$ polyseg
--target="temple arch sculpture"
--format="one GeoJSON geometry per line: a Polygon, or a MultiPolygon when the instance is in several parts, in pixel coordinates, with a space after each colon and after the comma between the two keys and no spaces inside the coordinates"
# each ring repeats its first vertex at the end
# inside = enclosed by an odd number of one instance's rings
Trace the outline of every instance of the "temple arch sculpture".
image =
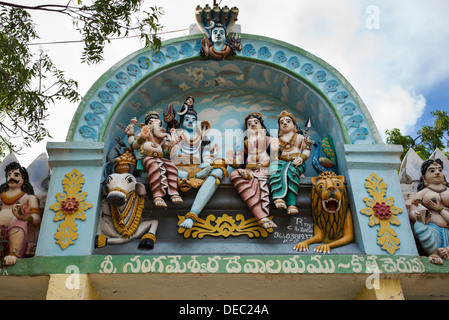
{"type": "MultiPolygon", "coordinates": [[[[365,204],[362,199],[366,194],[365,181],[374,169],[381,170],[383,179],[389,180],[399,162],[397,148],[383,144],[377,129],[364,103],[352,86],[338,71],[324,61],[302,49],[274,39],[247,34],[240,34],[242,50],[232,57],[222,61],[206,59],[200,55],[202,34],[195,34],[163,42],[160,52],[151,52],[145,49],[136,52],[123,59],[98,79],[85,96],[71,123],[66,143],[49,143],[50,163],[54,154],[55,167],[63,156],[65,161],[78,166],[85,161],[89,171],[95,169],[96,183],[85,183],[96,190],[88,195],[98,194],[107,152],[114,146],[116,136],[126,140],[125,129],[131,118],[136,117],[141,123],[147,111],[155,111],[161,115],[169,105],[179,111],[186,96],[194,96],[199,120],[206,120],[211,124],[222,158],[227,148],[236,140],[226,135],[243,129],[242,120],[248,112],[260,112],[264,114],[266,127],[272,130],[277,130],[276,116],[284,109],[288,109],[296,116],[299,126],[303,128],[308,119],[311,123],[309,134],[312,140],[321,140],[328,135],[332,136],[338,161],[338,171],[346,177],[352,206],[362,209],[365,204]]],[[[364,236],[369,219],[356,213],[356,241],[362,251],[373,253],[383,253],[382,249],[376,243],[376,230],[368,227],[372,235],[364,236]]],[[[316,175],[312,165],[308,165],[304,177],[316,175]]],[[[415,251],[402,245],[399,250],[411,254],[415,251]]],[[[92,250],[93,239],[90,235],[89,247],[85,248],[86,253],[92,250]]],[[[389,184],[389,192],[396,184],[393,180],[389,184]]],[[[396,197],[396,202],[402,202],[401,197],[396,197]]],[[[92,229],[97,223],[92,222],[92,229]]],[[[407,220],[404,214],[404,225],[407,220]]]]}
{"type": "MultiPolygon", "coordinates": [[[[311,53],[285,42],[261,36],[236,32],[220,19],[227,14],[232,16],[236,11],[217,7],[215,19],[204,19],[204,10],[198,6],[196,16],[199,29],[190,35],[164,41],[159,52],[141,49],[124,58],[98,78],[82,100],[71,122],[65,142],[49,142],[47,148],[52,171],[35,259],[67,259],[68,263],[80,265],[81,273],[148,273],[152,274],[204,273],[208,275],[243,273],[271,274],[334,273],[368,274],[396,272],[401,264],[404,273],[423,273],[426,266],[419,257],[398,175],[402,147],[384,144],[367,107],[349,82],[333,67],[311,53]],[[155,162],[167,174],[173,170],[171,155],[183,148],[176,144],[182,140],[184,121],[196,122],[201,130],[201,148],[208,147],[210,162],[200,161],[198,170],[179,175],[181,163],[176,163],[180,201],[177,191],[161,191],[150,169],[155,162]],[[233,172],[240,169],[228,160],[230,150],[247,155],[249,146],[253,142],[247,133],[250,118],[254,126],[265,129],[262,144],[266,150],[259,149],[253,154],[258,163],[240,174],[250,180],[256,176],[262,188],[270,191],[267,217],[259,218],[250,198],[259,194],[244,194],[233,172]],[[279,165],[278,177],[288,179],[285,188],[290,190],[290,181],[299,184],[299,190],[289,194],[286,206],[271,196],[275,184],[271,164],[294,159],[297,163],[279,165]],[[161,123],[165,130],[155,144],[142,132],[155,123],[161,123]],[[279,150],[266,166],[258,157],[267,151],[279,150]],[[289,131],[280,125],[291,121],[300,128],[289,131]],[[212,38],[213,30],[225,29],[226,42],[218,34],[212,38]],[[322,246],[321,242],[336,240],[345,239],[334,246],[322,246]],[[279,133],[292,135],[289,141],[278,140],[279,133]],[[149,141],[153,150],[147,154],[144,147],[149,141]],[[280,154],[296,147],[299,153],[280,154]],[[323,183],[330,196],[319,191],[323,183]],[[208,194],[200,190],[203,185],[210,189],[208,194]],[[198,198],[204,203],[195,210],[198,198]],[[318,216],[324,209],[330,216],[318,216]],[[208,173],[203,177],[197,176],[203,170],[208,173]],[[145,157],[155,157],[152,162],[145,157]]],[[[59,266],[58,273],[65,273],[59,266]]]]}

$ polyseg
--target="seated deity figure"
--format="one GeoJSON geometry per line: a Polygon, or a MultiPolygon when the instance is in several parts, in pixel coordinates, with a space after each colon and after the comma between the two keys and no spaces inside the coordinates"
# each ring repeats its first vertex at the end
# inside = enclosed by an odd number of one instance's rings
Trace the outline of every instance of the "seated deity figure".
{"type": "Polygon", "coordinates": [[[231,38],[227,38],[227,31],[225,27],[221,21],[217,20],[211,20],[210,25],[207,29],[211,30],[210,31],[210,37],[204,37],[201,42],[201,48],[200,55],[211,58],[217,60],[223,60],[227,58],[236,54],[235,50],[236,51],[241,51],[242,47],[240,38],[236,37],[231,38]]]}
{"type": "Polygon", "coordinates": [[[5,167],[6,182],[0,186],[0,239],[3,243],[7,242],[3,264],[8,265],[14,265],[19,258],[26,257],[30,239],[36,239],[41,221],[41,211],[38,206],[38,202],[34,194],[34,190],[29,180],[29,176],[26,169],[16,162],[12,162],[5,167]]]}
{"type": "Polygon", "coordinates": [[[429,261],[435,264],[443,264],[443,260],[449,260],[449,192],[446,179],[443,174],[443,162],[439,159],[428,159],[423,162],[421,166],[421,178],[418,187],[418,191],[414,196],[409,212],[409,217],[412,223],[416,235],[424,251],[429,257],[429,261]]]}
{"type": "Polygon", "coordinates": [[[269,176],[270,156],[270,144],[272,139],[264,123],[263,115],[259,113],[250,113],[244,118],[245,134],[243,148],[243,152],[240,150],[235,153],[232,149],[227,151],[227,164],[236,169],[230,174],[230,179],[234,187],[257,219],[260,225],[266,229],[278,227],[269,217],[269,209],[270,201],[268,180],[269,176]]]}
{"type": "Polygon", "coordinates": [[[279,161],[273,161],[270,167],[270,175],[269,182],[273,200],[276,208],[281,209],[287,209],[287,214],[295,214],[299,212],[296,201],[300,185],[300,176],[305,172],[306,166],[306,160],[310,157],[311,144],[310,137],[304,136],[302,131],[297,126],[295,117],[289,112],[285,110],[278,115],[278,123],[279,129],[278,133],[279,161]]]}
{"type": "Polygon", "coordinates": [[[171,201],[176,204],[182,203],[183,200],[179,194],[177,181],[178,175],[177,169],[173,162],[169,158],[170,149],[174,144],[171,135],[165,132],[158,114],[152,111],[146,114],[145,119],[145,124],[140,125],[140,132],[136,137],[134,134],[134,125],[138,122],[135,120],[126,127],[125,132],[128,136],[128,144],[134,150],[140,150],[142,158],[140,159],[144,169],[148,174],[148,181],[152,193],[154,206],[164,208],[168,206],[163,198],[167,194],[171,197],[171,201]]]}
{"type": "Polygon", "coordinates": [[[171,156],[172,160],[178,168],[178,185],[181,191],[185,192],[193,188],[199,188],[190,210],[185,216],[185,220],[178,226],[181,228],[190,229],[197,220],[200,213],[211,198],[224,177],[228,175],[224,159],[214,159],[217,149],[213,146],[211,146],[211,142],[206,135],[210,128],[209,123],[204,120],[198,127],[197,120],[197,114],[192,104],[180,117],[180,127],[175,131],[178,138],[178,143],[173,149],[171,156]]]}

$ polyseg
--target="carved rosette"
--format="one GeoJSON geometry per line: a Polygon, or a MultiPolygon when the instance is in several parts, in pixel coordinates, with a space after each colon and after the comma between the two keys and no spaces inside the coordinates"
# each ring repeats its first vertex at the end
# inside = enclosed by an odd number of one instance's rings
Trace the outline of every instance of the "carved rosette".
{"type": "Polygon", "coordinates": [[[373,173],[366,180],[365,187],[371,198],[365,197],[363,199],[367,207],[361,210],[362,214],[366,215],[370,218],[368,223],[370,227],[379,226],[377,237],[377,242],[381,247],[384,250],[393,255],[400,245],[400,240],[391,225],[400,225],[400,222],[396,215],[402,213],[403,210],[393,205],[395,200],[393,197],[386,197],[387,189],[387,184],[379,177],[373,173]]]}

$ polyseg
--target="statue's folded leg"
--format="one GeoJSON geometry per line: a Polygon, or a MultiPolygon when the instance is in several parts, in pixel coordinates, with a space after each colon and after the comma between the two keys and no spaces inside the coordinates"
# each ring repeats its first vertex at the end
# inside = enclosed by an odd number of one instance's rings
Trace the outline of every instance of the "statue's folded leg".
{"type": "Polygon", "coordinates": [[[436,253],[437,249],[443,246],[443,241],[442,237],[440,233],[437,229],[438,227],[432,224],[428,224],[426,225],[418,221],[414,222],[414,230],[421,245],[426,254],[430,256],[430,255],[436,253]]]}
{"type": "Polygon", "coordinates": [[[200,214],[204,207],[212,197],[218,186],[216,182],[217,178],[215,177],[223,178],[223,171],[220,169],[213,169],[198,191],[191,209],[190,211],[195,213],[198,215],[200,214]]]}

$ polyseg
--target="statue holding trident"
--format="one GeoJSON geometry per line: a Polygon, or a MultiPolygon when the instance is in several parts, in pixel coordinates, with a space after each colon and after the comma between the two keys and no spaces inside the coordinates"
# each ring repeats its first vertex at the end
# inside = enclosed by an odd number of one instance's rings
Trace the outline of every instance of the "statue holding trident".
{"type": "MultiPolygon", "coordinates": [[[[199,127],[197,121],[197,113],[194,108],[192,103],[180,116],[180,124],[181,128],[176,130],[176,135],[178,138],[178,144],[173,148],[171,158],[178,169],[178,185],[180,190],[184,192],[188,191],[192,188],[199,188],[190,210],[185,216],[185,220],[178,226],[181,228],[190,229],[198,218],[204,207],[211,198],[224,177],[229,176],[224,159],[218,158],[214,158],[217,153],[217,146],[211,146],[211,142],[206,135],[210,128],[208,121],[202,121],[199,127]]],[[[193,98],[189,97],[193,101],[193,98]]]]}

